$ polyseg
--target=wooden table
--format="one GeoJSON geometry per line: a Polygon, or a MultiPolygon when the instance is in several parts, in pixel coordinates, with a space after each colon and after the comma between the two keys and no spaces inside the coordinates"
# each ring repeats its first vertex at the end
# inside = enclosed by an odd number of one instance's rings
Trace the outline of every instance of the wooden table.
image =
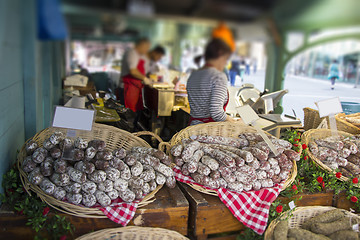
{"type": "MultiPolygon", "coordinates": [[[[137,210],[133,219],[129,224],[129,226],[133,226],[160,227],[176,231],[184,235],[186,235],[188,231],[188,217],[189,205],[184,195],[178,187],[171,189],[164,187],[156,194],[156,200],[150,204],[137,210]]],[[[19,239],[33,239],[34,233],[31,228],[25,225],[27,220],[24,216],[20,216],[10,211],[2,210],[0,212],[0,234],[3,239],[10,239],[14,240],[19,239]]],[[[108,228],[114,228],[122,226],[106,218],[99,219],[91,218],[85,218],[77,217],[65,214],[59,214],[62,216],[66,216],[69,221],[74,225],[76,229],[73,237],[75,238],[90,232],[108,228]]]]}
{"type": "Polygon", "coordinates": [[[235,218],[230,211],[220,200],[217,196],[213,196],[206,194],[201,193],[193,189],[186,184],[180,183],[180,186],[189,202],[189,218],[188,235],[193,239],[208,239],[208,235],[213,234],[235,231],[239,231],[247,228],[235,218]]]}
{"type": "MultiPolygon", "coordinates": [[[[229,236],[213,239],[236,239],[235,237],[241,231],[247,228],[234,217],[230,211],[221,201],[217,196],[213,196],[199,192],[185,184],[180,183],[181,188],[189,202],[189,218],[188,235],[193,239],[201,240],[204,239],[211,239],[213,234],[225,233],[229,232],[229,236]],[[230,232],[235,232],[232,235],[230,232]]],[[[332,191],[325,193],[312,193],[298,194],[295,198],[303,197],[295,203],[298,206],[337,206],[339,201],[336,200],[336,195],[332,191]]],[[[292,200],[282,197],[278,197],[284,203],[290,202],[292,200]]]]}

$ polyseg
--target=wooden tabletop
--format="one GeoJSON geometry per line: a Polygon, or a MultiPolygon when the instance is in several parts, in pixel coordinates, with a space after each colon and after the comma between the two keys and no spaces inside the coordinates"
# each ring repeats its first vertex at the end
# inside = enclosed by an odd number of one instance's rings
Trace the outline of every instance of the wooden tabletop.
{"type": "Polygon", "coordinates": [[[209,234],[224,233],[224,232],[239,231],[245,229],[245,226],[235,218],[225,204],[220,201],[219,197],[201,193],[195,190],[189,186],[183,183],[179,183],[180,186],[187,198],[190,204],[189,209],[189,234],[192,238],[200,240],[201,239],[207,239],[209,234]]]}
{"type": "MultiPolygon", "coordinates": [[[[133,219],[129,224],[129,226],[136,225],[136,226],[159,227],[176,231],[184,235],[186,235],[188,231],[188,216],[189,206],[188,201],[177,185],[174,189],[170,189],[164,186],[156,195],[156,200],[148,205],[138,209],[133,219]]],[[[3,239],[10,239],[14,240],[19,239],[33,239],[34,233],[30,227],[26,226],[27,218],[16,214],[3,208],[0,212],[0,234],[3,239]]],[[[75,238],[93,231],[102,230],[100,229],[121,227],[122,226],[106,218],[87,218],[77,217],[61,213],[60,215],[66,217],[75,227],[75,232],[73,237],[75,238]]]]}

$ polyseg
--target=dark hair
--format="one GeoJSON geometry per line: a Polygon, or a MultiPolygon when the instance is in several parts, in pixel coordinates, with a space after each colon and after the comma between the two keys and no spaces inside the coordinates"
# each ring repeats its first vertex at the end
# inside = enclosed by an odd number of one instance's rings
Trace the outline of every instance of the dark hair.
{"type": "Polygon", "coordinates": [[[159,45],[155,46],[152,50],[154,52],[164,55],[166,54],[165,48],[159,45]]]}
{"type": "Polygon", "coordinates": [[[144,37],[137,39],[137,41],[135,43],[136,47],[137,46],[144,43],[150,43],[150,40],[147,38],[145,37],[144,37]]]}
{"type": "Polygon", "coordinates": [[[200,63],[203,56],[201,55],[199,55],[194,58],[194,62],[197,64],[201,64],[200,63]]]}
{"type": "Polygon", "coordinates": [[[232,53],[230,46],[227,44],[222,40],[218,38],[213,38],[207,45],[205,51],[205,60],[208,61],[206,60],[216,59],[227,54],[231,55],[230,54],[232,53]]]}

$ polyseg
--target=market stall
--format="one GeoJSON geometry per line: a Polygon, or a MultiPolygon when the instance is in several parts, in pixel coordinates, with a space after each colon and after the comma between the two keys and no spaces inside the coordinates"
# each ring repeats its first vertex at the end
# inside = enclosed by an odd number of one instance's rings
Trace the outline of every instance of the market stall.
{"type": "MultiPolygon", "coordinates": [[[[92,231],[121,225],[151,227],[159,227],[176,231],[193,239],[209,239],[219,234],[228,233],[228,239],[233,239],[242,232],[259,237],[265,233],[266,238],[270,222],[286,210],[303,206],[331,206],[347,210],[357,208],[357,201],[356,197],[359,192],[356,180],[359,173],[357,149],[359,142],[358,137],[349,133],[338,132],[342,140],[330,138],[332,131],[324,129],[313,129],[302,134],[295,129],[283,131],[280,139],[266,134],[279,153],[275,154],[255,128],[239,123],[209,123],[189,127],[176,134],[169,143],[160,141],[159,150],[153,149],[143,140],[136,137],[143,133],[132,134],[107,125],[95,124],[92,131],[87,133],[83,132],[73,139],[64,137],[65,130],[46,129],[40,132],[27,142],[20,152],[18,162],[21,179],[16,183],[20,196],[30,197],[28,193],[39,196],[45,206],[49,205],[52,210],[50,216],[64,216],[76,229],[74,236],[80,236],[92,231]],[[155,182],[162,184],[148,192],[146,185],[151,186],[151,168],[154,172],[155,182]],[[62,160],[66,151],[65,143],[73,153],[69,160],[62,160]],[[98,189],[95,193],[84,186],[91,183],[98,189]],[[60,163],[64,163],[67,167],[62,174],[60,163]],[[316,153],[315,142],[321,151],[316,153]],[[341,166],[339,172],[334,165],[341,166]],[[45,151],[51,155],[46,158],[45,151]],[[143,189],[139,195],[135,192],[143,189]],[[92,165],[94,172],[89,172],[92,165]],[[127,181],[125,175],[131,178],[127,181]],[[112,190],[106,188],[112,185],[112,190]],[[218,225],[220,217],[222,224],[218,225]]],[[[25,234],[30,234],[29,229],[16,233],[16,229],[25,222],[24,216],[16,216],[3,208],[0,217],[0,221],[6,225],[4,234],[12,234],[14,239],[21,239],[25,234]]],[[[13,194],[9,189],[6,194],[13,194]]],[[[155,138],[162,140],[152,133],[155,138]]]]}

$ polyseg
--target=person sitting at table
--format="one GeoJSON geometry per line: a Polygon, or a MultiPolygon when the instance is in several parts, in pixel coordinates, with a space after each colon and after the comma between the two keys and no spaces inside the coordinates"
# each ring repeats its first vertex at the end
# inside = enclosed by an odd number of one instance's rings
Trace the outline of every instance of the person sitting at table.
{"type": "Polygon", "coordinates": [[[187,90],[190,107],[190,125],[194,125],[202,123],[229,121],[234,122],[235,120],[226,114],[226,107],[229,101],[229,96],[227,86],[227,77],[223,71],[232,53],[231,49],[222,39],[215,38],[208,43],[206,47],[204,56],[205,60],[205,65],[200,69],[192,72],[187,83],[187,90]]]}

